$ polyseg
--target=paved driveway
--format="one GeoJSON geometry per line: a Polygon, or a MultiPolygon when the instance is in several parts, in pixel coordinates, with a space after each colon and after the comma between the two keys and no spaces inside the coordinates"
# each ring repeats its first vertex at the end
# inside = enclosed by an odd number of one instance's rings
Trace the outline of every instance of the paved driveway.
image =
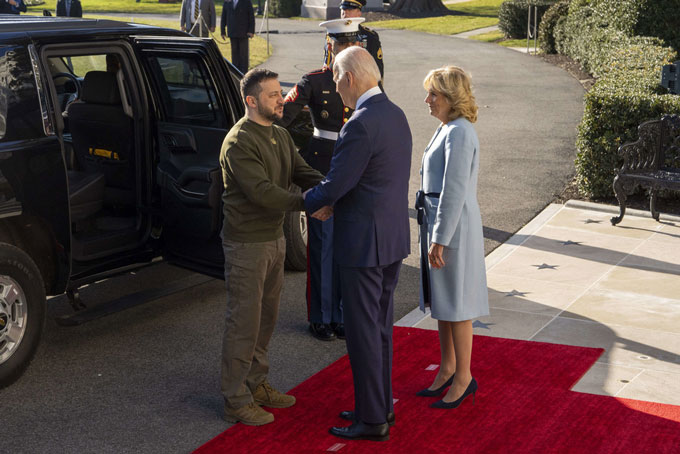
{"type": "MultiPolygon", "coordinates": [[[[99,453],[148,452],[188,452],[227,428],[220,418],[221,410],[218,363],[224,312],[223,282],[212,280],[129,310],[73,328],[58,327],[52,317],[69,311],[65,297],[52,299],[43,345],[25,376],[16,384],[0,393],[0,414],[3,430],[2,453],[93,452],[99,453]]],[[[414,136],[411,197],[419,185],[419,167],[422,151],[437,125],[425,108],[422,81],[428,70],[446,64],[458,64],[472,73],[480,109],[478,127],[482,157],[479,190],[488,252],[530,220],[561,190],[573,171],[575,130],[582,113],[582,88],[567,73],[540,60],[494,45],[461,39],[403,31],[380,30],[385,56],[386,94],[405,110],[414,136]]],[[[306,333],[304,294],[305,273],[287,273],[278,328],[271,345],[271,381],[277,386],[288,390],[345,353],[342,342],[320,343],[306,333]]],[[[293,85],[303,73],[320,66],[323,39],[314,22],[271,20],[269,28],[291,32],[270,35],[276,54],[264,65],[280,73],[282,81],[293,85]]],[[[194,284],[195,275],[163,264],[90,286],[81,293],[90,307],[142,289],[158,288],[181,279],[194,284]]],[[[406,259],[395,300],[395,319],[401,318],[417,305],[418,287],[417,254],[406,259]]],[[[414,253],[417,232],[413,223],[414,253]]]]}

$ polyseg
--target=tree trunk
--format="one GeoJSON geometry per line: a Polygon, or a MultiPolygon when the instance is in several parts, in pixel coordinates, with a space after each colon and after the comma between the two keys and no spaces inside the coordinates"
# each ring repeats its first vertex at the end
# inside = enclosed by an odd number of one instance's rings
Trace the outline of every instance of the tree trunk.
{"type": "Polygon", "coordinates": [[[444,12],[448,10],[441,0],[396,0],[392,7],[389,10],[390,13],[397,12],[419,13],[424,12],[444,12]]]}

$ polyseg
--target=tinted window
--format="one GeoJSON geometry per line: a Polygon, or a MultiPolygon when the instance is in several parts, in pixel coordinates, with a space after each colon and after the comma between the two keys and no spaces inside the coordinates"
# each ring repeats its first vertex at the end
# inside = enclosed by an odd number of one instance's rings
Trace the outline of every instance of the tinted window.
{"type": "Polygon", "coordinates": [[[224,116],[218,104],[214,85],[206,70],[205,65],[198,55],[180,56],[149,56],[162,94],[163,107],[167,117],[167,121],[188,124],[198,124],[206,126],[224,127],[224,116]]]}
{"type": "Polygon", "coordinates": [[[0,140],[14,140],[38,138],[45,135],[42,125],[42,120],[35,79],[32,69],[31,60],[25,47],[0,47],[0,140]]]}

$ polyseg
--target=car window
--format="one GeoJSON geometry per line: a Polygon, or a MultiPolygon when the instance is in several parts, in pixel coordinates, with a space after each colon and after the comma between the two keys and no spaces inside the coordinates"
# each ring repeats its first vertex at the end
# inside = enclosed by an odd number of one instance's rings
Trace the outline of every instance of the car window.
{"type": "Polygon", "coordinates": [[[0,141],[8,140],[33,139],[47,134],[43,127],[43,113],[40,105],[36,77],[32,69],[32,65],[27,47],[22,46],[5,46],[0,48],[0,141]]]}
{"type": "Polygon", "coordinates": [[[198,124],[208,126],[223,127],[224,115],[219,107],[214,85],[207,71],[203,62],[197,54],[189,56],[153,56],[149,57],[153,66],[156,68],[155,73],[162,94],[161,98],[168,121],[189,124],[198,124]]]}

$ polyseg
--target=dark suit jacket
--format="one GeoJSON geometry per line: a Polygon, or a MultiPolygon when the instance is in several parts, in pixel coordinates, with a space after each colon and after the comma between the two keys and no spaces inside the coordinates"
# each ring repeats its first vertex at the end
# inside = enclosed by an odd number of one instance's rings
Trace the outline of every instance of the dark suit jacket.
{"type": "Polygon", "coordinates": [[[246,38],[248,33],[254,34],[255,30],[255,20],[253,8],[251,0],[238,0],[235,10],[233,6],[233,0],[228,0],[224,2],[221,20],[221,34],[226,35],[230,38],[246,38]],[[227,30],[225,33],[225,26],[227,30]]]}
{"type": "Polygon", "coordinates": [[[7,0],[0,0],[0,14],[13,14],[18,15],[22,12],[27,12],[27,7],[23,1],[17,0],[18,6],[13,6],[8,3],[7,0]]]}
{"type": "MultiPolygon", "coordinates": [[[[71,0],[70,14],[69,17],[82,17],[82,6],[80,0],[71,0]]],[[[65,0],[58,0],[56,6],[56,16],[67,16],[66,8],[66,4],[65,0]]]]}
{"type": "Polygon", "coordinates": [[[412,137],[404,112],[382,93],[368,99],[352,116],[340,132],[328,176],[307,194],[304,205],[308,213],[313,213],[327,204],[334,206],[334,259],[341,267],[372,267],[389,265],[406,257],[410,251],[410,236],[408,206],[408,192],[412,147],[412,137]]]}

